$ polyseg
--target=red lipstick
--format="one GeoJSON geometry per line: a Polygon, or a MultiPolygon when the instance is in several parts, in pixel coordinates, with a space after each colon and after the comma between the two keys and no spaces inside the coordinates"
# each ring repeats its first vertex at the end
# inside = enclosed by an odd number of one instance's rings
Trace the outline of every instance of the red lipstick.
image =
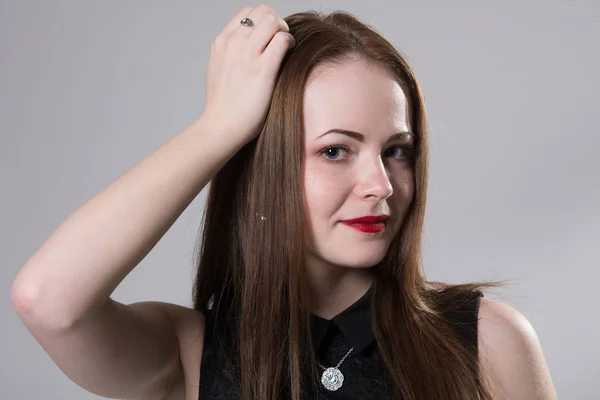
{"type": "Polygon", "coordinates": [[[346,220],[342,220],[341,222],[350,227],[365,233],[377,233],[382,231],[385,227],[385,221],[390,217],[386,215],[380,215],[378,216],[367,216],[346,220]]]}

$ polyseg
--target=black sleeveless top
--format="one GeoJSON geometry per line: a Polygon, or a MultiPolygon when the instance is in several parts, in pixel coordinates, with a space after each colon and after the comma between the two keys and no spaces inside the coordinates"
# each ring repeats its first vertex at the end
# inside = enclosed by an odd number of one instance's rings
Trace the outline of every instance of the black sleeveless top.
{"type": "MultiPolygon", "coordinates": [[[[352,351],[339,367],[344,379],[342,386],[334,391],[328,390],[321,384],[315,389],[304,380],[305,392],[301,394],[302,399],[346,399],[395,399],[392,379],[379,351],[371,326],[370,301],[372,287],[362,297],[331,320],[326,320],[311,313],[311,328],[318,361],[325,367],[332,367],[338,364],[352,347],[352,351]]],[[[206,319],[204,343],[201,365],[199,389],[199,400],[224,400],[241,399],[240,379],[225,362],[228,352],[222,344],[233,339],[233,330],[215,325],[213,311],[208,309],[205,313],[206,319]]],[[[457,332],[465,342],[477,349],[477,326],[479,301],[483,294],[477,291],[465,305],[466,309],[451,316],[458,322],[457,332]]],[[[319,369],[319,382],[323,369],[319,369]]]]}

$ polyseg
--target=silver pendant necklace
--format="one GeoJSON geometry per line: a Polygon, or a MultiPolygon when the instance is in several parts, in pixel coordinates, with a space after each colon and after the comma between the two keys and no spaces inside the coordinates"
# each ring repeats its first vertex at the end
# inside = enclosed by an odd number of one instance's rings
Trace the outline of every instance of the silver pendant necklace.
{"type": "Polygon", "coordinates": [[[321,380],[322,383],[325,388],[331,391],[335,391],[339,389],[343,385],[344,377],[340,370],[338,369],[343,362],[347,357],[353,350],[353,348],[351,348],[336,366],[327,368],[317,362],[320,367],[325,370],[322,375],[321,380]]]}

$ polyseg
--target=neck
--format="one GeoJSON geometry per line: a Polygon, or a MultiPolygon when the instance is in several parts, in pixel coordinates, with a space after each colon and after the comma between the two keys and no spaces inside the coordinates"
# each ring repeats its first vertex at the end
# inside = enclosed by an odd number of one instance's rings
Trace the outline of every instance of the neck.
{"type": "Polygon", "coordinates": [[[324,265],[317,265],[313,262],[308,268],[312,307],[312,313],[322,318],[330,320],[355,302],[365,294],[373,283],[374,278],[373,273],[371,268],[334,266],[330,264],[324,265]]]}

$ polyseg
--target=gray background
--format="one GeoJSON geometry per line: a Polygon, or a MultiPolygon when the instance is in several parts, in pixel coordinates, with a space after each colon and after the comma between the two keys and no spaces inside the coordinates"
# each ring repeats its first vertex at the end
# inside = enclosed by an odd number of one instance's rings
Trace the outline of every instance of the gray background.
{"type": "MultiPolygon", "coordinates": [[[[403,52],[418,74],[425,94],[431,126],[431,176],[423,258],[428,278],[456,282],[483,279],[515,279],[517,284],[488,294],[517,308],[531,322],[540,338],[560,399],[598,399],[600,336],[596,296],[600,251],[600,140],[598,124],[600,5],[591,1],[468,2],[347,1],[273,1],[269,3],[281,17],[308,9],[327,11],[346,9],[371,24],[403,52]]],[[[2,324],[0,347],[0,399],[97,399],[69,380],[57,367],[16,316],[10,302],[10,287],[20,267],[69,214],[197,118],[203,110],[205,75],[211,40],[245,2],[96,1],[0,2],[0,132],[1,222],[0,316],[2,324]]],[[[192,254],[206,193],[205,189],[152,251],[112,294],[114,299],[127,303],[149,299],[191,305],[192,254]]]]}

